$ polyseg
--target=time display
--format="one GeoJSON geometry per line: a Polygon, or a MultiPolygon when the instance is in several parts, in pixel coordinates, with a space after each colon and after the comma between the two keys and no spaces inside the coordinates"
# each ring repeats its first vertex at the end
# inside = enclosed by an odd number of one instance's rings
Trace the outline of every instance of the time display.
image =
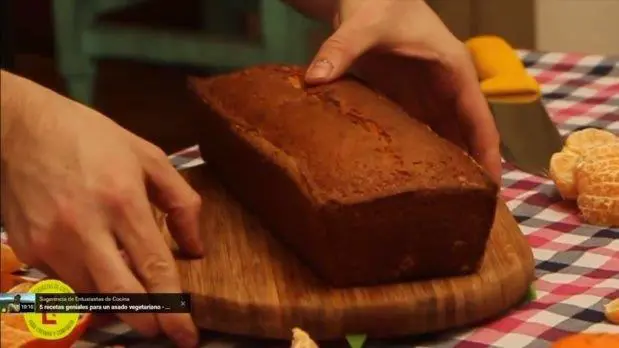
{"type": "Polygon", "coordinates": [[[24,302],[20,303],[20,312],[24,313],[33,312],[35,311],[35,304],[33,303],[22,303],[24,302]]]}

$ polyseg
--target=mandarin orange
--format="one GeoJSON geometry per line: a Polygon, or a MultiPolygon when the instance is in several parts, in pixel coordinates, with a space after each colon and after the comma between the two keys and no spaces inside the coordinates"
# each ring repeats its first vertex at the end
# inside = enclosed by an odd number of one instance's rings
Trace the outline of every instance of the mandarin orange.
{"type": "Polygon", "coordinates": [[[591,224],[607,226],[619,226],[619,137],[609,132],[596,129],[586,129],[571,134],[566,140],[566,144],[562,151],[554,154],[551,159],[549,175],[563,199],[575,199],[584,220],[591,224]]]}
{"type": "Polygon", "coordinates": [[[605,315],[609,322],[619,325],[619,298],[617,298],[604,306],[605,311],[605,315]]]}
{"type": "Polygon", "coordinates": [[[580,156],[576,153],[571,151],[566,150],[554,154],[551,158],[549,174],[550,178],[554,181],[559,192],[563,199],[576,199],[578,195],[575,183],[574,172],[580,156]]]}
{"type": "Polygon", "coordinates": [[[610,348],[619,347],[619,334],[607,333],[576,333],[578,334],[573,334],[556,341],[552,346],[552,348],[610,348]]]}
{"type": "Polygon", "coordinates": [[[617,141],[617,136],[608,131],[594,128],[586,128],[572,133],[568,136],[565,142],[565,148],[581,155],[583,151],[589,148],[612,142],[617,141]]]}

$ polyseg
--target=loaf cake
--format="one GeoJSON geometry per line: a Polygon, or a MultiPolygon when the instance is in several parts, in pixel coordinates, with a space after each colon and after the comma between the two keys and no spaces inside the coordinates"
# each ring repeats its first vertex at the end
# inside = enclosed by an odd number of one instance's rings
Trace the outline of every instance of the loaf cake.
{"type": "Polygon", "coordinates": [[[199,148],[204,159],[233,196],[259,219],[266,228],[327,284],[334,287],[364,286],[406,281],[414,279],[467,274],[475,270],[480,263],[494,218],[498,188],[478,164],[458,147],[440,137],[388,99],[352,77],[345,77],[326,85],[308,87],[303,84],[303,67],[282,65],[262,65],[210,78],[190,78],[190,86],[204,107],[199,116],[199,148]]]}

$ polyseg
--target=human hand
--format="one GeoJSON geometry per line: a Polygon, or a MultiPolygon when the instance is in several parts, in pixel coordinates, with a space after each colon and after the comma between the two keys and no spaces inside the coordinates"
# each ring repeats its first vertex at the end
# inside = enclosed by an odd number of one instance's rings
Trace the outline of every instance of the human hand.
{"type": "Polygon", "coordinates": [[[439,134],[464,148],[484,167],[496,182],[501,181],[501,158],[499,150],[499,136],[492,116],[480,88],[475,68],[465,47],[447,28],[423,0],[340,0],[339,10],[334,17],[335,32],[324,42],[307,71],[306,81],[311,84],[325,83],[337,78],[350,68],[371,86],[381,91],[398,103],[413,116],[426,123],[439,134]],[[424,110],[425,115],[419,115],[417,110],[424,110]]]}
{"type": "MultiPolygon", "coordinates": [[[[79,292],[122,293],[181,293],[179,276],[172,255],[155,221],[149,200],[168,215],[167,222],[173,237],[182,249],[193,256],[202,255],[202,244],[198,235],[198,220],[200,198],[173,167],[160,149],[127,131],[99,113],[31,82],[2,72],[2,131],[1,206],[9,243],[19,258],[28,264],[52,272],[79,292]]],[[[119,314],[120,318],[144,335],[153,336],[162,331],[181,346],[196,346],[197,331],[189,314],[148,314],[119,314]]]]}

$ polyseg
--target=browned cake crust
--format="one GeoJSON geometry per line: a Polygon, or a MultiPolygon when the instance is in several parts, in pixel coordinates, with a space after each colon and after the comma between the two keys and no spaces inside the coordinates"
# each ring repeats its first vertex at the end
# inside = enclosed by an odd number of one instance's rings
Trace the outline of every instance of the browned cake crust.
{"type": "Polygon", "coordinates": [[[392,102],[348,76],[328,85],[306,88],[303,84],[303,69],[299,67],[270,65],[256,67],[208,79],[193,78],[189,83],[206,107],[200,118],[200,149],[203,156],[232,194],[259,217],[264,225],[323,279],[334,286],[370,285],[428,277],[465,274],[475,270],[481,259],[494,218],[498,188],[472,159],[456,146],[438,136],[426,126],[408,115],[392,102]]]}

